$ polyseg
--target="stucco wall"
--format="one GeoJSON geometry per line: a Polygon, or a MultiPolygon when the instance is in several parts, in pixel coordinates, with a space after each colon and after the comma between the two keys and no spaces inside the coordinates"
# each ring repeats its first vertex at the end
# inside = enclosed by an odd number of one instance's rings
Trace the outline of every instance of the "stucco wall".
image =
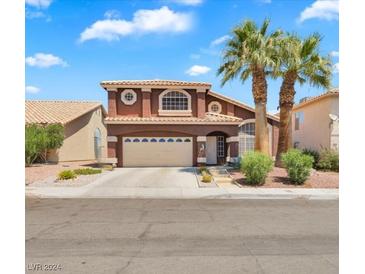
{"type": "Polygon", "coordinates": [[[49,161],[54,162],[89,160],[95,160],[94,141],[94,133],[96,128],[99,128],[101,132],[101,152],[102,158],[107,158],[107,130],[103,120],[103,115],[100,106],[99,108],[84,115],[65,125],[65,138],[62,147],[56,151],[51,151],[48,157],[49,161]]]}
{"type": "MultiPolygon", "coordinates": [[[[298,142],[298,148],[309,148],[319,150],[322,148],[329,148],[331,144],[330,142],[332,133],[337,128],[338,130],[338,124],[333,130],[332,122],[328,114],[333,114],[339,116],[339,101],[338,97],[332,96],[323,99],[303,106],[293,111],[292,118],[292,123],[293,145],[298,142]],[[295,130],[295,112],[303,112],[304,116],[303,121],[300,125],[299,130],[295,130]]],[[[338,137],[337,140],[338,143],[338,137]]]]}

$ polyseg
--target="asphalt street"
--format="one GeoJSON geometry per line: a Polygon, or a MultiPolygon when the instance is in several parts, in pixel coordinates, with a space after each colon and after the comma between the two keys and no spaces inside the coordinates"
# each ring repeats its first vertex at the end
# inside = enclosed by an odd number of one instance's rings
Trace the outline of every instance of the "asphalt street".
{"type": "Polygon", "coordinates": [[[26,273],[192,273],[298,273],[338,273],[338,200],[308,200],[304,199],[282,200],[209,200],[105,199],[48,199],[26,198],[26,273]]]}

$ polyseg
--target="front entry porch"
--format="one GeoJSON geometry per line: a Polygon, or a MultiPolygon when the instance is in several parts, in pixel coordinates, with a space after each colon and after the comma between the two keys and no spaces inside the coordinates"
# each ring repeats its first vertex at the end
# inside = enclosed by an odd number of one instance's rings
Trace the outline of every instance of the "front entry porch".
{"type": "Polygon", "coordinates": [[[198,157],[197,160],[198,166],[209,165],[223,165],[227,163],[235,163],[238,159],[238,136],[229,137],[223,132],[216,131],[210,133],[206,136],[197,136],[197,147],[198,151],[197,153],[198,157]]]}

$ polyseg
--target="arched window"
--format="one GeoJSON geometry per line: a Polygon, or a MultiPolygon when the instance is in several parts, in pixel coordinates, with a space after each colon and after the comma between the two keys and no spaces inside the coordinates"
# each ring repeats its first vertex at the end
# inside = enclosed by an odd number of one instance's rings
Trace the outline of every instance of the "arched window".
{"type": "Polygon", "coordinates": [[[245,154],[245,153],[249,151],[253,151],[255,147],[255,123],[253,122],[248,122],[240,126],[239,133],[239,155],[241,156],[245,154]]]}
{"type": "Polygon", "coordinates": [[[160,94],[159,97],[159,114],[162,115],[169,115],[173,114],[182,115],[191,115],[191,95],[187,92],[184,90],[166,90],[160,94]]]}
{"type": "Polygon", "coordinates": [[[174,91],[170,91],[172,92],[169,92],[162,97],[162,110],[188,110],[188,97],[184,94],[180,92],[174,91]]]}

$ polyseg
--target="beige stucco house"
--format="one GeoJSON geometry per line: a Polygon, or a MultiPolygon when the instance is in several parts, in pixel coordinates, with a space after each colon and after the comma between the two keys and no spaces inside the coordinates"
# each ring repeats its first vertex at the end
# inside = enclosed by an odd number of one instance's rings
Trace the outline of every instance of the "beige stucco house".
{"type": "Polygon", "coordinates": [[[300,103],[294,106],[292,116],[292,134],[293,146],[299,148],[310,148],[318,151],[324,148],[339,149],[339,89],[334,89],[318,96],[302,99],[300,103]]]}
{"type": "Polygon", "coordinates": [[[107,152],[107,145],[106,141],[107,131],[103,120],[106,116],[106,112],[101,103],[97,102],[75,101],[55,101],[27,100],[25,104],[25,120],[26,124],[36,123],[39,124],[53,124],[58,123],[64,125],[65,137],[62,147],[58,150],[49,152],[48,159],[51,162],[77,161],[94,160],[101,161],[106,158],[107,152]]]}

